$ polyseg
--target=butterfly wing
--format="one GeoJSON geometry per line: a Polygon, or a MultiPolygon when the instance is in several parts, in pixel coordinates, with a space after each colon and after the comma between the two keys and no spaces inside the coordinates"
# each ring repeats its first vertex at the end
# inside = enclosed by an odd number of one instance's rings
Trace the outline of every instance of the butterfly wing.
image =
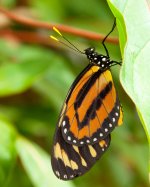
{"type": "Polygon", "coordinates": [[[59,125],[56,130],[53,147],[51,158],[52,157],[51,163],[52,161],[52,167],[55,174],[59,179],[65,180],[69,180],[84,174],[85,173],[91,168],[94,164],[103,154],[108,148],[110,143],[110,135],[109,135],[103,140],[93,145],[84,145],[79,147],[68,143],[65,141],[62,135],[61,128],[59,125]]]}
{"type": "Polygon", "coordinates": [[[68,94],[65,102],[62,109],[56,130],[55,134],[51,158],[53,171],[58,178],[65,180],[69,180],[86,173],[103,154],[108,148],[110,144],[110,133],[115,126],[122,124],[122,115],[121,108],[119,102],[113,83],[110,71],[108,70],[102,72],[98,66],[92,65],[88,65],[80,74],[75,81],[72,86],[68,94]],[[95,141],[91,141],[95,139],[94,138],[98,139],[95,141]],[[108,130],[106,133],[106,127],[108,130]],[[99,136],[101,132],[102,136],[99,136]],[[115,121],[112,119],[115,118],[115,121]],[[112,125],[111,127],[110,122],[112,125]]]}
{"type": "Polygon", "coordinates": [[[73,84],[69,92],[64,105],[65,106],[60,118],[59,123],[62,130],[62,134],[64,138],[68,143],[73,144],[78,146],[82,146],[84,144],[91,144],[96,143],[108,136],[113,129],[118,125],[122,124],[122,111],[118,97],[115,89],[110,70],[102,71],[100,67],[95,65],[88,65],[81,73],[77,78],[73,84]]]}

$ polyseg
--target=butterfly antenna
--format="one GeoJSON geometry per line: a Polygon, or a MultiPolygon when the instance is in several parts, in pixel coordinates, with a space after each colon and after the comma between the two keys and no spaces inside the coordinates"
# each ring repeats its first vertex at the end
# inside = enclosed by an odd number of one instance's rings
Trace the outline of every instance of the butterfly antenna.
{"type": "Polygon", "coordinates": [[[59,34],[63,39],[66,40],[71,46],[68,45],[65,43],[57,39],[57,38],[55,38],[54,36],[50,36],[50,38],[51,38],[56,41],[62,43],[64,45],[72,49],[73,50],[82,54],[84,54],[85,53],[79,50],[76,46],[72,44],[66,37],[63,36],[60,31],[56,27],[53,27],[53,29],[56,33],[59,34]],[[71,46],[73,46],[71,47],[71,46]]]}
{"type": "Polygon", "coordinates": [[[110,31],[105,37],[102,42],[102,44],[105,50],[108,57],[109,57],[109,53],[107,48],[105,44],[105,42],[108,36],[112,33],[115,28],[116,24],[116,18],[115,18],[112,28],[110,31]]]}
{"type": "Polygon", "coordinates": [[[65,43],[61,41],[55,37],[51,35],[50,34],[50,38],[64,45],[73,50],[77,52],[80,52],[75,49],[71,47],[65,43]]]}

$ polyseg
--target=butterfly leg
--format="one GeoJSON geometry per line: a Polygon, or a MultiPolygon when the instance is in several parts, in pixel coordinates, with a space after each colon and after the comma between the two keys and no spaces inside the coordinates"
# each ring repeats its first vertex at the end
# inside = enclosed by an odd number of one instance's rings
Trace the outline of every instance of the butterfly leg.
{"type": "Polygon", "coordinates": [[[115,18],[113,26],[111,30],[105,37],[102,42],[102,44],[106,52],[107,57],[109,57],[109,53],[107,47],[106,48],[105,42],[107,38],[113,31],[116,25],[116,18],[115,18]]]}
{"type": "Polygon", "coordinates": [[[112,64],[115,65],[120,65],[121,67],[122,63],[123,62],[113,61],[112,61],[112,64]]]}

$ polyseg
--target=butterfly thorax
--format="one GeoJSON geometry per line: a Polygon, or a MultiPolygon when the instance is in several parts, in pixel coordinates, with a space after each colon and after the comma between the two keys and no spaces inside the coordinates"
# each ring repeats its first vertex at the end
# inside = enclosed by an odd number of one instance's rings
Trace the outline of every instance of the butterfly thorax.
{"type": "Polygon", "coordinates": [[[84,50],[85,52],[85,54],[89,60],[91,64],[97,65],[101,67],[101,68],[105,70],[106,69],[107,69],[111,66],[112,62],[109,57],[101,54],[97,54],[99,53],[95,52],[95,48],[91,47],[89,48],[88,48],[84,50]]]}

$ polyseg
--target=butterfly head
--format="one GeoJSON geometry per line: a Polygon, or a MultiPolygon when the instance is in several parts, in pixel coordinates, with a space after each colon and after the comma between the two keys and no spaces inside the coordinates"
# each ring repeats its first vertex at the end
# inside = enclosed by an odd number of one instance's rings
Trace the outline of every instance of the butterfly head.
{"type": "Polygon", "coordinates": [[[85,54],[92,64],[95,64],[101,67],[102,68],[106,68],[110,66],[111,65],[111,61],[110,61],[109,57],[99,54],[96,52],[95,53],[95,48],[93,47],[89,47],[91,48],[88,48],[84,50],[85,52],[85,54]]]}
{"type": "Polygon", "coordinates": [[[88,48],[84,50],[85,52],[85,54],[89,60],[93,60],[95,56],[96,58],[97,54],[95,51],[95,48],[93,47],[89,47],[91,48],[88,48]]]}

